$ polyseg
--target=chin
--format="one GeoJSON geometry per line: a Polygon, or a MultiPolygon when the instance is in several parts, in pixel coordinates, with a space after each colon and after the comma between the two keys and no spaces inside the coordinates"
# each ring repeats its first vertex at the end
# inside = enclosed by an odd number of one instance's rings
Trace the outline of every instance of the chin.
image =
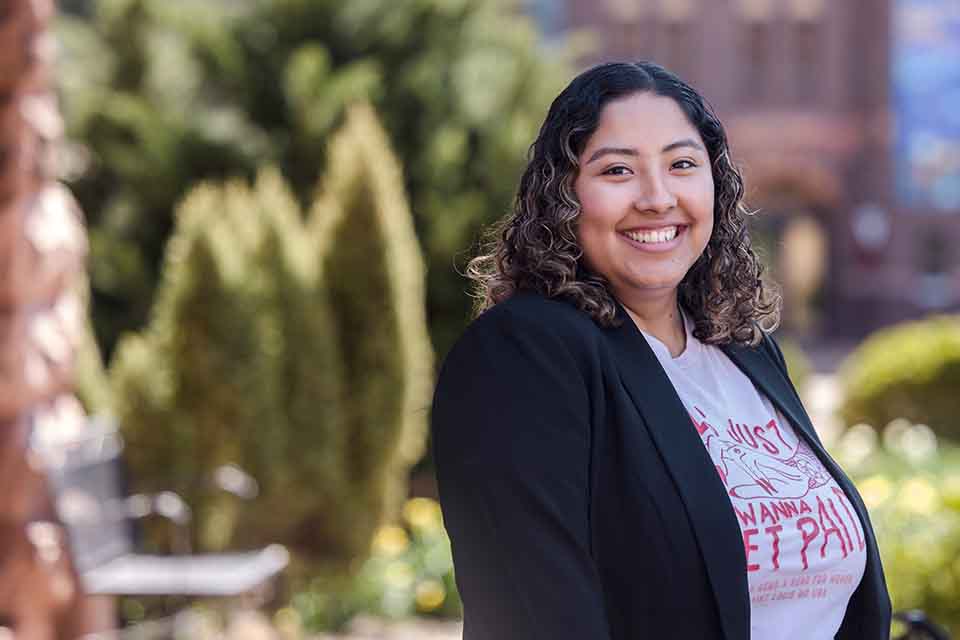
{"type": "Polygon", "coordinates": [[[656,279],[645,278],[641,279],[631,279],[626,281],[625,285],[626,290],[637,293],[666,293],[677,289],[682,279],[669,278],[661,279],[656,279]]]}

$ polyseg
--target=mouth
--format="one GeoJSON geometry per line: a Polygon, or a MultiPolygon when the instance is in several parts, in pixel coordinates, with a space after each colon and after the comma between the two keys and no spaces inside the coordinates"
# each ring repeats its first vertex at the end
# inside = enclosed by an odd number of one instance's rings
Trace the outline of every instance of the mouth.
{"type": "Polygon", "coordinates": [[[677,246],[688,227],[687,225],[673,225],[655,229],[620,231],[616,233],[637,249],[657,252],[669,250],[677,246]]]}

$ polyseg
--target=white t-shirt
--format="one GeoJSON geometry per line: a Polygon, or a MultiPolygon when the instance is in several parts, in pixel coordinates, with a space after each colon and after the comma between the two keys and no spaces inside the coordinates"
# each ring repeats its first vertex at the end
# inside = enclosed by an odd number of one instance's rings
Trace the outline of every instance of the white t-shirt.
{"type": "Polygon", "coordinates": [[[830,640],[840,627],[849,599],[865,573],[865,541],[860,521],[841,488],[793,428],[720,348],[702,343],[693,336],[691,323],[684,313],[687,334],[685,351],[673,359],[666,345],[648,333],[643,333],[683,402],[724,483],[741,528],[746,555],[751,606],[751,640],[830,640]]]}

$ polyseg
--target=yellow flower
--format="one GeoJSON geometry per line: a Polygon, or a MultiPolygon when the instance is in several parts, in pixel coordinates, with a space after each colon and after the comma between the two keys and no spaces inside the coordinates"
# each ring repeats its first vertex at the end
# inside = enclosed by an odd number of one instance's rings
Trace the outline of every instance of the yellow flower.
{"type": "Polygon", "coordinates": [[[393,525],[389,525],[379,528],[372,541],[372,549],[376,554],[390,556],[398,555],[406,550],[409,546],[409,537],[403,528],[393,525]]]}
{"type": "Polygon", "coordinates": [[[439,504],[435,501],[428,498],[419,497],[410,499],[406,502],[403,508],[403,516],[406,522],[412,527],[417,529],[433,531],[439,528],[441,524],[441,512],[439,504]]]}
{"type": "Polygon", "coordinates": [[[928,481],[922,478],[912,478],[906,482],[900,490],[898,498],[898,505],[905,510],[927,515],[933,513],[940,504],[940,495],[936,488],[928,481]]]}
{"type": "Polygon", "coordinates": [[[868,508],[874,508],[879,506],[889,498],[892,492],[892,487],[890,481],[885,477],[881,475],[875,475],[867,478],[859,483],[858,487],[864,501],[868,508]]]}
{"type": "Polygon", "coordinates": [[[274,614],[273,621],[282,638],[287,639],[299,638],[301,634],[302,622],[300,615],[293,607],[285,607],[280,609],[274,614]]]}
{"type": "Polygon", "coordinates": [[[417,607],[420,611],[427,612],[434,610],[440,606],[445,599],[446,593],[444,586],[440,581],[433,579],[427,579],[417,584],[415,599],[417,607]]]}

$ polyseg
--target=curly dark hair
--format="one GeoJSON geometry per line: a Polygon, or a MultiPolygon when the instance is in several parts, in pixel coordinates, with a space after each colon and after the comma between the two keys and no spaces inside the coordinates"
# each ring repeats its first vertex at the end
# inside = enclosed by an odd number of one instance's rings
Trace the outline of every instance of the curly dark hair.
{"type": "Polygon", "coordinates": [[[706,145],[711,164],[715,191],[715,222],[707,247],[679,284],[679,300],[694,321],[694,335],[704,343],[757,345],[764,331],[772,331],[779,323],[781,298],[775,289],[761,281],[762,266],[751,246],[745,218],[752,214],[743,203],[744,186],[741,174],[732,161],[724,128],[707,102],[695,90],[671,72],[654,63],[643,61],[603,63],[578,75],[553,102],[530,151],[511,213],[487,229],[480,253],[468,263],[466,276],[474,281],[475,314],[511,297],[518,290],[534,290],[548,297],[568,300],[602,327],[619,326],[615,302],[604,277],[590,271],[583,262],[576,231],[580,207],[573,185],[579,170],[578,158],[598,126],[603,107],[610,101],[644,91],[675,100],[706,145]]]}

